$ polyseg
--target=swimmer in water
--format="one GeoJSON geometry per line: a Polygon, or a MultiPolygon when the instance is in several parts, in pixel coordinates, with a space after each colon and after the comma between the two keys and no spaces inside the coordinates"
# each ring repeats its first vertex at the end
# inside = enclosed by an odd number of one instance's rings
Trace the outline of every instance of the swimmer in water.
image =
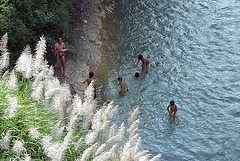
{"type": "Polygon", "coordinates": [[[123,81],[122,77],[120,77],[118,78],[119,84],[117,84],[121,86],[121,91],[120,89],[119,94],[123,93],[127,92],[125,91],[128,91],[128,87],[125,81],[123,81]],[[127,87],[127,90],[126,89],[127,87]]]}
{"type": "Polygon", "coordinates": [[[177,105],[173,102],[175,101],[170,101],[170,105],[168,105],[167,110],[169,113],[169,117],[173,117],[172,116],[175,118],[176,118],[176,114],[178,110],[177,107],[177,105]]]}
{"type": "Polygon", "coordinates": [[[148,73],[149,63],[148,59],[143,57],[143,55],[138,55],[138,63],[137,61],[136,68],[138,65],[139,61],[142,61],[142,75],[145,71],[145,67],[146,69],[146,73],[148,73]]]}

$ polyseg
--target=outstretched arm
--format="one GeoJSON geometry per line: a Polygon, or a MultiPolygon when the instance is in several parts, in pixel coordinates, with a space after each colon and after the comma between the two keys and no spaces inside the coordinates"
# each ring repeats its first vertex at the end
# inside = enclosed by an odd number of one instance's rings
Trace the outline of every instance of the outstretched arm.
{"type": "Polygon", "coordinates": [[[86,79],[81,83],[84,84],[87,82],[87,79],[86,79]]]}
{"type": "Polygon", "coordinates": [[[168,104],[167,110],[170,114],[169,106],[170,107],[168,104]]]}
{"type": "Polygon", "coordinates": [[[140,60],[138,58],[138,61],[136,65],[136,67],[137,67],[140,60]]]}

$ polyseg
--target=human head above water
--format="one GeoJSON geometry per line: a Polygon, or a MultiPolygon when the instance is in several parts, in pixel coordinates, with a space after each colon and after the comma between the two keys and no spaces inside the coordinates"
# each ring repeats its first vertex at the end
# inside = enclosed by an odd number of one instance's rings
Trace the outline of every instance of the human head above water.
{"type": "Polygon", "coordinates": [[[139,60],[143,59],[143,55],[139,54],[141,55],[138,55],[138,58],[139,60]]]}
{"type": "Polygon", "coordinates": [[[174,101],[170,101],[170,105],[174,105],[174,101]]]}
{"type": "Polygon", "coordinates": [[[137,71],[135,74],[135,78],[136,76],[138,78],[140,75],[137,71]]]}
{"type": "Polygon", "coordinates": [[[122,77],[118,77],[118,81],[122,81],[122,77]]]}
{"type": "Polygon", "coordinates": [[[94,72],[92,70],[89,74],[89,78],[92,78],[94,76],[94,72]]]}

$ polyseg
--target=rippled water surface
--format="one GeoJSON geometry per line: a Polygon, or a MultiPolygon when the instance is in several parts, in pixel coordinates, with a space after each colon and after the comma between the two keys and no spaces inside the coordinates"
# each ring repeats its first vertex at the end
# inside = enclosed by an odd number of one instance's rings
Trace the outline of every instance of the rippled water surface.
{"type": "Polygon", "coordinates": [[[240,1],[235,0],[114,0],[105,0],[107,9],[103,37],[103,53],[102,64],[96,72],[96,80],[99,86],[98,95],[100,103],[113,101],[120,106],[118,115],[120,120],[125,120],[135,108],[140,107],[140,116],[141,122],[140,129],[143,147],[155,155],[159,153],[163,154],[162,160],[239,160],[240,156],[240,60],[240,1]],[[141,63],[137,68],[135,66],[138,54],[142,54],[149,59],[150,63],[149,73],[141,80],[134,80],[133,76],[136,71],[141,72],[141,63]],[[117,95],[120,88],[117,84],[117,76],[122,76],[131,90],[123,96],[117,95]],[[175,101],[178,106],[177,119],[169,119],[166,108],[171,100],[175,101]]]}

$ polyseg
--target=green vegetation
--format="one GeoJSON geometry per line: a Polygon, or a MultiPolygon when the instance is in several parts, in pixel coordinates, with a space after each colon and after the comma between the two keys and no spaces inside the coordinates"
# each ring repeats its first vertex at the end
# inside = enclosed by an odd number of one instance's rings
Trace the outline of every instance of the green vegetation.
{"type": "Polygon", "coordinates": [[[8,32],[9,40],[8,48],[11,52],[11,63],[15,62],[18,57],[25,46],[29,44],[33,48],[40,36],[45,35],[46,39],[50,45],[55,42],[56,38],[60,36],[66,38],[67,33],[69,30],[70,15],[73,10],[73,0],[0,0],[0,35],[3,35],[8,32]]]}

